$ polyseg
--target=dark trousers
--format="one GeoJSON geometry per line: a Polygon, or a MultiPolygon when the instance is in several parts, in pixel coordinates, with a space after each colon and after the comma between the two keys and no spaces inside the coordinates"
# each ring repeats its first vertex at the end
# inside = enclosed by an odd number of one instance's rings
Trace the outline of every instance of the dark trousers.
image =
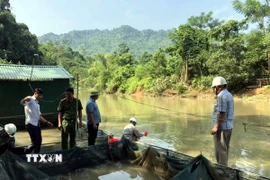
{"type": "Polygon", "coordinates": [[[8,148],[11,148],[9,149],[14,148],[15,148],[15,138],[14,137],[12,138],[11,139],[8,143],[8,148]]]}
{"type": "Polygon", "coordinates": [[[22,151],[22,153],[24,152],[24,148],[15,148],[15,138],[13,137],[14,138],[10,138],[9,141],[8,141],[5,143],[0,145],[0,155],[6,151],[7,150],[8,150],[16,154],[15,151],[16,153],[17,149],[22,151]]]}
{"type": "Polygon", "coordinates": [[[34,149],[34,153],[39,153],[40,151],[42,141],[41,130],[40,126],[35,126],[29,123],[29,124],[26,125],[26,129],[28,132],[30,136],[32,144],[27,147],[26,152],[27,153],[31,153],[34,149]]]}
{"type": "Polygon", "coordinates": [[[7,143],[0,145],[0,155],[4,153],[8,148],[8,143],[7,143]]]}
{"type": "Polygon", "coordinates": [[[229,149],[230,141],[232,133],[232,129],[228,130],[218,130],[216,134],[214,136],[214,142],[215,154],[217,162],[218,163],[223,165],[228,166],[229,149]]]}
{"type": "Polygon", "coordinates": [[[99,124],[97,124],[97,129],[94,129],[92,124],[87,124],[88,130],[88,146],[93,145],[95,145],[95,142],[97,135],[99,124]]]}
{"type": "Polygon", "coordinates": [[[25,151],[26,151],[24,147],[9,147],[9,144],[7,143],[0,146],[0,155],[2,154],[7,150],[8,150],[13,153],[18,155],[22,155],[26,153],[25,151]]]}

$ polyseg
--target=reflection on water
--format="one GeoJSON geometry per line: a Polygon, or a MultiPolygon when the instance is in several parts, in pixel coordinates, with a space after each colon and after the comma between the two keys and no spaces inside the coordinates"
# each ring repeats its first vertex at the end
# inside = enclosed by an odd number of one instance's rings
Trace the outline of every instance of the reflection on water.
{"type": "MultiPolygon", "coordinates": [[[[133,116],[137,118],[138,122],[138,127],[140,131],[149,131],[148,137],[143,137],[140,141],[175,150],[194,156],[201,153],[210,160],[215,162],[213,143],[213,138],[210,133],[211,121],[211,116],[213,107],[214,99],[207,100],[203,99],[184,99],[140,97],[136,97],[126,96],[126,99],[112,95],[101,95],[97,101],[102,117],[101,129],[114,133],[115,137],[120,137],[123,128],[128,122],[129,118],[133,116]]],[[[247,132],[245,132],[242,122],[264,125],[270,125],[268,107],[270,102],[252,102],[235,100],[235,120],[230,149],[229,166],[241,169],[246,170],[270,177],[270,163],[269,159],[270,149],[270,128],[266,128],[251,126],[247,125],[247,132]]],[[[88,97],[88,92],[83,92],[79,95],[84,107],[88,97]]]]}
{"type": "Polygon", "coordinates": [[[156,146],[158,145],[158,147],[160,147],[168,149],[175,151],[177,150],[175,149],[173,144],[171,143],[167,143],[169,142],[164,141],[157,137],[158,136],[153,135],[152,137],[142,138],[140,141],[140,142],[156,146]]]}
{"type": "Polygon", "coordinates": [[[147,169],[140,167],[141,166],[123,164],[119,163],[115,163],[117,164],[109,164],[88,168],[79,169],[73,172],[67,173],[69,174],[61,175],[57,176],[57,179],[66,180],[64,179],[75,180],[105,180],[113,180],[115,179],[120,180],[135,179],[133,180],[153,179],[157,180],[168,179],[168,177],[162,177],[158,175],[147,169]]]}

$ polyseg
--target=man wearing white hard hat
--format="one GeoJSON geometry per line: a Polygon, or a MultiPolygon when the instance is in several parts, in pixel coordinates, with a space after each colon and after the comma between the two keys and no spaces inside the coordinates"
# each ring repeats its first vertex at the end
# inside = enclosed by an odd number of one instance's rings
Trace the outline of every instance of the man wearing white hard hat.
{"type": "Polygon", "coordinates": [[[211,133],[214,137],[214,146],[217,163],[222,164],[228,166],[228,161],[230,142],[233,127],[234,115],[234,102],[232,94],[226,89],[227,85],[227,84],[226,80],[222,77],[218,76],[213,79],[211,89],[212,87],[217,97],[217,100],[215,104],[214,103],[214,108],[212,118],[212,128],[211,133]]]}
{"type": "Polygon", "coordinates": [[[138,132],[140,131],[136,128],[137,120],[133,117],[129,119],[129,121],[130,123],[124,127],[123,134],[123,136],[127,139],[134,141],[138,141],[142,136],[147,136],[148,134],[147,132],[141,133],[143,132],[138,132]]]}
{"type": "Polygon", "coordinates": [[[4,128],[2,127],[0,127],[0,154],[2,154],[6,149],[10,149],[15,147],[15,141],[14,136],[16,132],[17,128],[16,127],[13,123],[9,123],[4,126],[4,128]]]}

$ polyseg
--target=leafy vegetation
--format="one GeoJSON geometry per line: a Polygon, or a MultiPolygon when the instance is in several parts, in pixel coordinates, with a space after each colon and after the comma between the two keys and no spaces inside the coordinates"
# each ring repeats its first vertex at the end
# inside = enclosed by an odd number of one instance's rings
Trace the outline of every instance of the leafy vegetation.
{"type": "Polygon", "coordinates": [[[30,63],[30,61],[32,61],[33,54],[37,53],[38,49],[38,41],[36,36],[30,33],[28,28],[26,24],[21,23],[17,23],[14,16],[11,13],[9,0],[0,0],[0,59],[5,59],[6,61],[10,61],[17,64],[19,62],[24,64],[26,63],[30,63]]]}
{"type": "Polygon", "coordinates": [[[48,34],[40,38],[40,42],[47,42],[38,45],[36,37],[29,32],[26,25],[16,23],[14,16],[10,13],[8,0],[0,0],[1,7],[0,16],[1,49],[5,49],[5,53],[0,51],[0,63],[14,62],[12,63],[32,64],[32,56],[35,52],[40,55],[36,64],[53,65],[61,65],[74,75],[79,73],[81,81],[80,86],[88,88],[95,88],[110,93],[120,92],[125,93],[133,93],[137,91],[141,91],[159,94],[169,91],[182,94],[191,89],[203,90],[208,89],[214,76],[224,76],[229,83],[229,89],[237,91],[259,78],[269,78],[270,56],[270,24],[268,20],[270,13],[269,0],[263,3],[258,0],[248,0],[244,2],[237,0],[232,1],[233,8],[246,17],[240,21],[234,20],[222,21],[213,18],[212,12],[202,13],[198,16],[193,16],[188,19],[186,24],[182,24],[170,31],[138,31],[128,26],[123,26],[110,31],[106,30],[74,31],[60,36],[48,34]],[[258,27],[248,32],[246,30],[250,23],[256,23],[258,27]]]}

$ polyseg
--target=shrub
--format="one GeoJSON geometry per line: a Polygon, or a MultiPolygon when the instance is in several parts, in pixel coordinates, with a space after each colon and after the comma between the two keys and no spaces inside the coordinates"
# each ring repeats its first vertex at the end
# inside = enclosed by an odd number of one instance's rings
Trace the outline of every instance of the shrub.
{"type": "Polygon", "coordinates": [[[136,92],[138,85],[138,78],[134,77],[132,77],[128,79],[126,83],[126,93],[130,94],[136,92]]]}
{"type": "Polygon", "coordinates": [[[179,83],[179,84],[176,85],[176,89],[178,93],[179,94],[183,94],[189,89],[184,85],[179,83]]]}
{"type": "Polygon", "coordinates": [[[199,88],[197,89],[202,90],[209,89],[209,88],[211,85],[212,81],[214,77],[215,76],[201,76],[203,77],[196,78],[192,80],[192,88],[199,88]]]}

